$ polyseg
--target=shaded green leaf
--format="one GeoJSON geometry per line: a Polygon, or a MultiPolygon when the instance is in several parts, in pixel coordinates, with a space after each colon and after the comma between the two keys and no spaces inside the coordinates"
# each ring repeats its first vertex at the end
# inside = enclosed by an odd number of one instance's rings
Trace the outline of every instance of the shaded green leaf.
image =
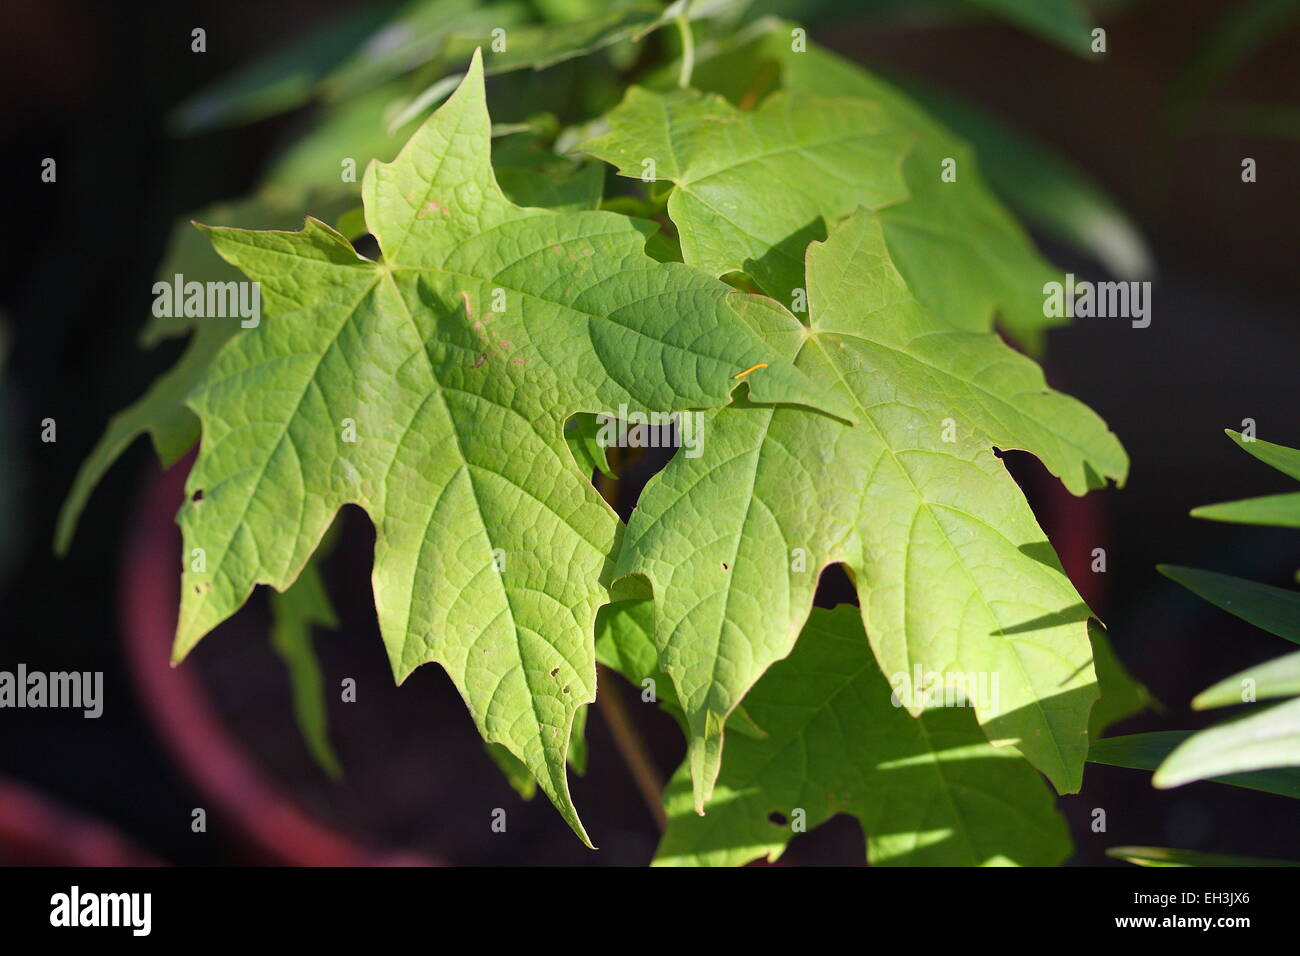
{"type": "MultiPolygon", "coordinates": [[[[1155,771],[1162,761],[1180,745],[1193,736],[1194,731],[1164,731],[1105,738],[1093,741],[1088,756],[1090,762],[1131,769],[1155,771]]],[[[1300,799],[1300,769],[1284,768],[1232,774],[1211,778],[1211,782],[1230,785],[1300,799]]]]}
{"type": "Polygon", "coordinates": [[[1171,848],[1132,846],[1108,848],[1105,854],[1112,858],[1126,861],[1140,866],[1155,867],[1291,867],[1300,866],[1297,862],[1276,859],[1217,854],[1171,848]]]}
{"type": "Polygon", "coordinates": [[[1096,674],[1099,697],[1089,716],[1089,739],[1096,740],[1111,725],[1145,710],[1152,702],[1152,697],[1146,688],[1134,680],[1125,670],[1113,651],[1109,638],[1103,628],[1094,621],[1089,621],[1089,637],[1093,652],[1093,666],[1096,674]]]}
{"type": "Polygon", "coordinates": [[[334,17],[300,37],[249,63],[185,100],[168,118],[169,125],[180,135],[190,135],[254,121],[304,104],[314,97],[317,82],[345,59],[355,46],[358,36],[369,34],[393,14],[396,3],[369,3],[334,17]]]}
{"type": "Polygon", "coordinates": [[[339,778],[342,770],[328,735],[328,720],[324,684],[318,659],[313,648],[311,630],[314,625],[337,628],[338,620],[327,595],[315,561],[310,561],[295,582],[283,593],[272,592],[270,603],[272,617],[271,644],[289,669],[296,722],[314,759],[330,777],[339,778]]]}
{"type": "Polygon", "coordinates": [[[1091,32],[1095,24],[1081,0],[964,0],[969,4],[980,8],[1079,55],[1091,55],[1091,32]]]}
{"type": "Polygon", "coordinates": [[[1300,643],[1300,593],[1220,573],[1176,566],[1160,565],[1156,568],[1163,574],[1212,604],[1254,625],[1293,642],[1300,643]]]}
{"type": "Polygon", "coordinates": [[[657,865],[737,865],[759,857],[779,858],[791,839],[795,820],[811,828],[840,812],[857,816],[865,832],[869,860],[876,865],[1056,865],[1070,854],[1070,841],[1049,789],[1027,763],[1010,750],[991,747],[965,708],[936,708],[915,719],[891,699],[891,688],[877,665],[855,608],[842,606],[832,611],[814,609],[791,656],[773,666],[747,697],[747,709],[758,724],[771,729],[767,739],[733,739],[707,816],[696,814],[689,771],[684,764],[670,783],[664,799],[670,822],[656,856],[657,865]]]}

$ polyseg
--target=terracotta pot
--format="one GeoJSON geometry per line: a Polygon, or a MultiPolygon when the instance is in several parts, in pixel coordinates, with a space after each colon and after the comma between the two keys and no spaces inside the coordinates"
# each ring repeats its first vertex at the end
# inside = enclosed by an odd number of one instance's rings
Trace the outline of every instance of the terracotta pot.
{"type": "Polygon", "coordinates": [[[13,781],[0,779],[0,863],[8,865],[61,866],[158,866],[160,861],[135,845],[116,830],[100,821],[77,812],[32,789],[13,781]]]}
{"type": "Polygon", "coordinates": [[[170,650],[176,622],[181,537],[173,518],[182,500],[191,457],[152,477],[146,486],[127,546],[120,596],[121,622],[128,667],[142,704],[160,741],[204,797],[209,817],[218,815],[257,860],[274,864],[324,866],[434,862],[426,858],[401,858],[375,851],[340,834],[313,818],[257,765],[217,715],[192,665],[169,666],[170,650]]]}

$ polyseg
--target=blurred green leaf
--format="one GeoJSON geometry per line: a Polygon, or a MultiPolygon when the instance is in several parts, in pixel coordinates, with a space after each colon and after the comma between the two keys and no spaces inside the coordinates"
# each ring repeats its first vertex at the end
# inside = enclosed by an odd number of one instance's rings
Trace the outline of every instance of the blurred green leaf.
{"type": "Polygon", "coordinates": [[[240,68],[181,103],[169,116],[168,123],[173,132],[186,136],[250,122],[303,105],[314,97],[317,82],[353,50],[358,38],[378,28],[398,7],[393,1],[367,4],[330,19],[320,26],[240,68]]]}
{"type": "Polygon", "coordinates": [[[1170,848],[1134,846],[1109,848],[1105,854],[1111,858],[1123,860],[1141,866],[1154,867],[1300,867],[1300,863],[1275,859],[1216,854],[1170,848]]]}
{"type": "Polygon", "coordinates": [[[447,46],[454,36],[462,46],[471,37],[477,39],[475,45],[489,45],[494,28],[506,30],[508,35],[532,16],[527,4],[520,2],[495,2],[484,4],[477,0],[415,0],[406,4],[392,20],[358,46],[355,52],[322,80],[321,91],[327,100],[338,100],[366,92],[433,61],[449,67],[453,65],[446,54],[447,46]]]}
{"type": "Polygon", "coordinates": [[[1091,32],[1095,24],[1085,7],[1079,0],[965,0],[971,5],[993,14],[1031,33],[1080,55],[1091,55],[1091,32]]]}
{"type": "Polygon", "coordinates": [[[314,624],[336,629],[338,621],[323,585],[317,565],[319,553],[306,566],[292,586],[282,593],[273,591],[270,600],[273,622],[270,643],[289,669],[296,722],[314,759],[331,778],[339,778],[343,772],[328,736],[328,717],[324,684],[319,662],[312,643],[311,630],[314,624]]]}
{"type": "Polygon", "coordinates": [[[974,146],[981,162],[981,169],[993,190],[1035,227],[1050,236],[1095,259],[1114,275],[1125,280],[1148,279],[1154,270],[1153,256],[1140,230],[1117,203],[1094,179],[1062,156],[984,109],[951,93],[911,81],[902,81],[902,85],[920,104],[974,146]]]}
{"type": "Polygon", "coordinates": [[[1166,137],[1174,140],[1186,130],[1193,115],[1208,95],[1256,51],[1285,30],[1300,16],[1300,5],[1293,0],[1250,0],[1235,4],[1212,26],[1206,30],[1200,47],[1169,85],[1167,95],[1158,112],[1158,121],[1166,137]]]}

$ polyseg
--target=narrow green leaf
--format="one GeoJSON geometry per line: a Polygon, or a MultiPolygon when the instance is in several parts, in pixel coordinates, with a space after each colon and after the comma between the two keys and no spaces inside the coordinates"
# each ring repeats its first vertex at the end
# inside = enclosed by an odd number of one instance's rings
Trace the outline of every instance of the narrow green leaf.
{"type": "Polygon", "coordinates": [[[617,475],[609,465],[606,450],[598,441],[599,427],[595,415],[584,413],[573,417],[565,426],[564,435],[571,451],[581,470],[588,474],[598,471],[606,477],[612,479],[617,479],[617,475]]]}
{"type": "Polygon", "coordinates": [[[1226,434],[1243,449],[1261,461],[1282,472],[1290,477],[1300,481],[1300,450],[1254,438],[1248,438],[1240,433],[1227,429],[1226,434]]]}
{"type": "MultiPolygon", "coordinates": [[[[1193,736],[1194,731],[1165,731],[1106,738],[1092,741],[1088,756],[1089,762],[1131,769],[1153,771],[1180,745],[1193,736]]],[[[1231,774],[1210,778],[1211,782],[1235,786],[1300,799],[1300,769],[1282,768],[1231,774]]]]}
{"type": "Polygon", "coordinates": [[[1300,643],[1300,593],[1220,573],[1169,565],[1158,565],[1157,569],[1163,574],[1212,604],[1254,625],[1293,642],[1300,643]]]}
{"type": "Polygon", "coordinates": [[[1080,56],[1091,56],[1092,31],[1094,23],[1085,6],[1078,0],[965,0],[968,4],[981,8],[1042,38],[1059,45],[1080,56]]]}
{"type": "MultiPolygon", "coordinates": [[[[481,46],[486,73],[497,74],[529,68],[539,70],[629,41],[638,41],[670,21],[666,9],[652,0],[617,0],[572,22],[532,23],[526,6],[520,3],[488,3],[481,7],[472,0],[424,0],[369,40],[362,49],[323,81],[324,94],[331,99],[348,97],[420,68],[425,89],[411,99],[430,107],[441,99],[427,94],[444,83],[448,75],[464,67],[481,46]]],[[[696,3],[690,17],[713,17],[716,4],[696,3]]]]}
{"type": "Polygon", "coordinates": [[[1190,512],[1192,517],[1225,522],[1282,527],[1300,528],[1300,491],[1258,497],[1197,507],[1190,512]]]}
{"type": "Polygon", "coordinates": [[[1165,789],[1228,774],[1277,768],[1300,768],[1300,697],[1197,732],[1176,748],[1156,771],[1152,782],[1157,788],[1165,789]]]}
{"type": "Polygon", "coordinates": [[[1199,694],[1192,702],[1193,708],[1199,710],[1296,695],[1300,695],[1300,651],[1296,651],[1271,661],[1255,666],[1217,683],[1199,694]]]}
{"type": "Polygon", "coordinates": [[[272,614],[271,644],[289,669],[296,722],[314,759],[330,777],[339,778],[343,771],[328,736],[328,720],[324,684],[318,659],[313,648],[311,630],[314,625],[337,628],[338,620],[324,588],[316,562],[308,563],[292,586],[282,593],[272,592],[270,603],[272,614]]]}
{"type": "Polygon", "coordinates": [[[1172,848],[1132,846],[1108,848],[1106,854],[1111,858],[1123,860],[1140,866],[1155,867],[1291,867],[1300,866],[1298,862],[1275,859],[1206,853],[1172,848]]]}
{"type": "Polygon", "coordinates": [[[525,801],[532,800],[536,794],[537,782],[527,766],[506,747],[498,743],[486,742],[484,746],[486,751],[506,779],[511,788],[525,801]]]}

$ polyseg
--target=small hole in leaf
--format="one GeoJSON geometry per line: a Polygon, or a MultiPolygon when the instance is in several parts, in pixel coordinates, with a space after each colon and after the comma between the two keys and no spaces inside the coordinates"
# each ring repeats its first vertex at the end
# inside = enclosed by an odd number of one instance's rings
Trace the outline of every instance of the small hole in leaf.
{"type": "Polygon", "coordinates": [[[778,811],[772,811],[768,816],[768,820],[774,825],[779,827],[784,826],[788,823],[788,818],[783,814],[778,811]]]}
{"type": "Polygon", "coordinates": [[[726,562],[722,562],[721,566],[723,571],[728,571],[729,567],[727,563],[726,562]]]}
{"type": "Polygon", "coordinates": [[[562,694],[567,695],[568,695],[570,691],[569,687],[565,686],[562,690],[562,694]]]}
{"type": "Polygon", "coordinates": [[[192,496],[192,501],[197,502],[202,501],[204,497],[204,491],[200,488],[195,491],[192,496]]]}
{"type": "Polygon", "coordinates": [[[557,676],[559,671],[559,667],[558,666],[550,670],[549,675],[553,678],[557,676]]]}

